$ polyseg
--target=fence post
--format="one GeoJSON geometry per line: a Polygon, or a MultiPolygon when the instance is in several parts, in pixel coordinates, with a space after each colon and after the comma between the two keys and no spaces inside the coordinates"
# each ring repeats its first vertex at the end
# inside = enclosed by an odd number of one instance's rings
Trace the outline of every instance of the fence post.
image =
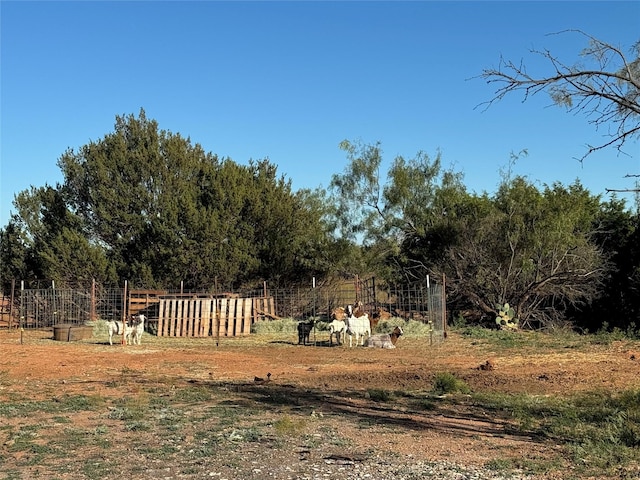
{"type": "Polygon", "coordinates": [[[97,319],[96,310],[96,283],[95,279],[96,278],[92,279],[91,294],[91,301],[90,299],[91,304],[90,309],[91,309],[90,316],[91,321],[95,321],[97,319]]]}
{"type": "Polygon", "coordinates": [[[9,317],[9,330],[11,330],[13,321],[14,309],[15,286],[15,279],[12,279],[11,284],[11,294],[10,298],[9,317]]]}
{"type": "Polygon", "coordinates": [[[447,326],[446,303],[446,287],[445,289],[446,281],[446,277],[444,273],[442,275],[442,298],[441,303],[442,301],[442,306],[441,311],[442,309],[443,332],[443,336],[445,340],[447,337],[447,326]]]}
{"type": "Polygon", "coordinates": [[[121,342],[122,346],[126,345],[126,335],[127,320],[126,313],[128,298],[128,281],[125,279],[124,286],[122,305],[122,320],[123,330],[121,342]]]}
{"type": "Polygon", "coordinates": [[[316,279],[314,275],[312,282],[313,302],[313,321],[314,341],[314,345],[315,347],[317,342],[316,339],[317,339],[316,334],[316,279]]]}
{"type": "Polygon", "coordinates": [[[22,280],[21,283],[20,304],[20,310],[19,315],[20,313],[19,324],[21,332],[24,326],[24,280],[22,280]]]}

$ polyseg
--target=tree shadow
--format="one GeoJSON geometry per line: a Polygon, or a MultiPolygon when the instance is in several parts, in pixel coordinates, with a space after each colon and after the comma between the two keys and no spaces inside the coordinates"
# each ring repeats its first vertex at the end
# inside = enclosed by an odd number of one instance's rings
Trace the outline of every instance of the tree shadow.
{"type": "Polygon", "coordinates": [[[290,345],[304,347],[317,347],[328,348],[343,347],[344,345],[343,343],[338,345],[334,342],[332,345],[328,340],[322,340],[314,342],[312,341],[305,344],[301,343],[298,343],[294,341],[289,341],[276,340],[268,343],[273,344],[290,345]]]}
{"type": "Polygon", "coordinates": [[[449,399],[445,402],[435,397],[428,397],[429,408],[420,407],[427,395],[399,397],[393,395],[386,401],[377,401],[367,398],[366,392],[351,390],[335,390],[315,389],[288,384],[280,384],[274,381],[261,383],[204,382],[214,388],[225,388],[248,401],[267,408],[277,410],[298,410],[307,408],[311,411],[319,412],[326,416],[336,415],[369,426],[380,426],[397,428],[408,431],[422,431],[428,429],[433,431],[469,437],[478,436],[509,438],[527,442],[541,443],[545,441],[544,437],[535,433],[522,431],[506,417],[502,418],[494,412],[488,415],[486,409],[471,404],[457,405],[449,399]]]}

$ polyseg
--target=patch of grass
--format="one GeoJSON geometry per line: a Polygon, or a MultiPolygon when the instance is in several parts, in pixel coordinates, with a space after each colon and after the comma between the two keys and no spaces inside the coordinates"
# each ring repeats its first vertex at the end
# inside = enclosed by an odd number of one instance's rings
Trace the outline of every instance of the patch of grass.
{"type": "Polygon", "coordinates": [[[188,386],[176,390],[174,399],[177,401],[187,403],[198,403],[210,401],[213,395],[211,389],[205,386],[188,386]]]}
{"type": "Polygon", "coordinates": [[[293,319],[277,319],[279,320],[267,321],[256,321],[251,327],[251,334],[269,334],[278,333],[297,334],[297,321],[293,319]]]}
{"type": "Polygon", "coordinates": [[[73,395],[63,395],[63,396],[43,401],[31,401],[23,400],[15,402],[4,402],[0,403],[0,416],[11,417],[27,417],[37,412],[52,413],[70,413],[84,411],[91,411],[96,410],[103,406],[105,402],[104,398],[97,396],[73,395]]]}
{"type": "Polygon", "coordinates": [[[392,317],[391,319],[385,320],[379,322],[375,329],[375,333],[390,333],[396,326],[400,326],[402,328],[404,337],[428,338],[432,330],[432,326],[427,323],[421,322],[422,321],[410,320],[406,321],[399,317],[392,317]]]}
{"type": "Polygon", "coordinates": [[[566,398],[523,395],[487,394],[474,395],[473,399],[476,405],[486,410],[500,412],[515,420],[520,430],[551,439],[559,444],[564,444],[572,456],[574,465],[586,473],[598,471],[613,473],[618,466],[627,465],[640,456],[640,389],[625,391],[617,394],[607,391],[596,391],[586,392],[566,398]]]}
{"type": "Polygon", "coordinates": [[[73,421],[68,418],[69,417],[61,416],[54,416],[52,419],[53,422],[63,424],[70,423],[73,421]]]}
{"type": "Polygon", "coordinates": [[[115,406],[110,409],[108,416],[110,419],[134,422],[139,422],[143,420],[150,411],[148,399],[146,396],[140,396],[138,397],[124,397],[114,401],[115,406]]]}
{"type": "Polygon", "coordinates": [[[383,389],[367,389],[366,396],[369,399],[376,402],[386,402],[390,401],[395,397],[391,391],[383,389]]]}
{"type": "Polygon", "coordinates": [[[495,471],[506,471],[513,470],[515,466],[512,459],[493,459],[486,463],[485,462],[485,467],[495,471]]]}
{"type": "Polygon", "coordinates": [[[475,326],[469,326],[461,329],[459,331],[462,336],[472,339],[485,341],[493,347],[509,349],[528,344],[529,340],[524,332],[503,330],[496,330],[475,326]]]}
{"type": "Polygon", "coordinates": [[[151,426],[148,422],[144,421],[133,421],[135,422],[130,422],[125,426],[126,430],[131,431],[149,431],[151,430],[151,426]]]}
{"type": "Polygon", "coordinates": [[[235,429],[227,435],[227,439],[232,442],[259,442],[263,436],[259,429],[255,427],[251,426],[252,427],[235,429]]]}
{"type": "MultiPolygon", "coordinates": [[[[19,471],[11,469],[4,472],[5,477],[3,477],[7,480],[20,480],[23,478],[19,471]]],[[[2,459],[1,455],[0,457],[0,461],[2,459]]]]}
{"type": "Polygon", "coordinates": [[[305,422],[301,419],[294,419],[286,415],[276,421],[272,424],[277,435],[282,436],[291,436],[296,435],[302,431],[305,427],[305,422]]]}
{"type": "Polygon", "coordinates": [[[437,403],[431,398],[426,397],[428,398],[425,398],[419,399],[414,402],[416,408],[420,410],[431,411],[431,410],[435,410],[437,407],[437,403]]]}
{"type": "Polygon", "coordinates": [[[91,479],[96,478],[107,478],[110,472],[110,465],[108,461],[106,461],[99,457],[95,457],[87,459],[87,461],[82,464],[82,472],[85,477],[91,479]]]}
{"type": "Polygon", "coordinates": [[[432,388],[434,393],[441,395],[459,393],[466,394],[470,393],[470,388],[464,381],[456,377],[455,375],[448,372],[440,372],[435,375],[432,388]]]}

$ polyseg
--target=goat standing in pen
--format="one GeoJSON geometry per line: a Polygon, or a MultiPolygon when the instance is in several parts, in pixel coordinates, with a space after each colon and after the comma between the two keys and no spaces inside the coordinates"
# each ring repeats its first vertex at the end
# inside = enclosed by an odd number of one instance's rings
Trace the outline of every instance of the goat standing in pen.
{"type": "Polygon", "coordinates": [[[360,338],[362,338],[361,345],[364,346],[365,336],[371,336],[371,326],[368,314],[363,311],[361,303],[358,303],[355,311],[352,305],[348,305],[346,309],[346,332],[349,336],[349,346],[352,347],[352,343],[353,337],[355,337],[356,347],[360,338]]]}
{"type": "Polygon", "coordinates": [[[133,315],[125,322],[111,320],[107,322],[107,326],[109,337],[109,341],[110,345],[113,345],[113,335],[122,336],[124,332],[124,343],[128,345],[136,344],[140,346],[142,334],[144,330],[144,324],[146,317],[141,314],[139,315],[133,315]]]}
{"type": "Polygon", "coordinates": [[[298,336],[298,344],[306,345],[309,341],[310,333],[313,328],[314,324],[314,320],[310,320],[306,322],[299,322],[297,326],[298,336]]]}
{"type": "Polygon", "coordinates": [[[137,345],[141,345],[141,340],[145,325],[146,316],[142,314],[137,315],[133,315],[131,323],[132,324],[131,339],[131,344],[137,345]]]}
{"type": "Polygon", "coordinates": [[[403,331],[400,326],[396,326],[393,331],[389,334],[379,334],[373,335],[368,338],[366,342],[366,346],[369,347],[389,349],[393,349],[396,348],[396,343],[399,337],[403,335],[403,331]]]}
{"type": "Polygon", "coordinates": [[[346,321],[346,313],[344,307],[338,307],[332,310],[331,315],[332,321],[328,325],[330,346],[334,345],[333,344],[333,339],[335,335],[337,345],[341,345],[343,338],[345,334],[346,326],[345,319],[346,321]]]}
{"type": "Polygon", "coordinates": [[[329,336],[330,346],[334,345],[333,344],[333,337],[335,336],[337,345],[341,345],[342,343],[343,336],[345,332],[346,327],[346,323],[344,320],[340,320],[334,319],[329,325],[329,336]]]}

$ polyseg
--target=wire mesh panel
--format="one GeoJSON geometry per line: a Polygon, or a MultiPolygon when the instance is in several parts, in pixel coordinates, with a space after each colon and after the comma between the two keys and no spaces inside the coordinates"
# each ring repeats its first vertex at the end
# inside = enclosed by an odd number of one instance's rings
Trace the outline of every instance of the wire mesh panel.
{"type": "Polygon", "coordinates": [[[431,326],[436,339],[443,338],[446,327],[446,310],[443,284],[426,281],[396,286],[377,284],[374,277],[363,281],[357,278],[353,281],[324,285],[283,289],[269,289],[266,284],[258,290],[219,294],[191,293],[182,291],[178,294],[169,294],[165,291],[129,291],[125,299],[125,289],[104,287],[94,283],[86,288],[22,288],[13,294],[17,315],[14,324],[23,328],[44,328],[59,324],[83,324],[91,320],[121,320],[130,313],[144,313],[147,317],[149,331],[160,336],[206,336],[215,334],[227,336],[248,335],[255,321],[288,318],[299,320],[311,318],[330,320],[333,309],[358,302],[371,317],[395,317],[427,323],[431,326]],[[166,301],[160,308],[161,299],[166,301]]]}
{"type": "Polygon", "coordinates": [[[315,288],[271,289],[243,292],[243,297],[262,296],[266,292],[274,301],[275,316],[281,318],[293,318],[299,320],[314,317],[318,319],[330,320],[332,310],[360,301],[365,312],[374,317],[385,315],[429,324],[433,332],[434,341],[444,338],[446,327],[446,308],[443,285],[428,280],[399,286],[390,286],[376,282],[373,277],[363,281],[356,278],[355,280],[327,286],[323,285],[315,288]]]}
{"type": "Polygon", "coordinates": [[[111,320],[121,320],[123,316],[123,289],[97,288],[93,286],[86,289],[55,288],[39,289],[21,289],[17,298],[17,310],[19,318],[16,324],[22,328],[30,329],[44,328],[59,324],[83,324],[89,321],[98,319],[111,320]]]}

